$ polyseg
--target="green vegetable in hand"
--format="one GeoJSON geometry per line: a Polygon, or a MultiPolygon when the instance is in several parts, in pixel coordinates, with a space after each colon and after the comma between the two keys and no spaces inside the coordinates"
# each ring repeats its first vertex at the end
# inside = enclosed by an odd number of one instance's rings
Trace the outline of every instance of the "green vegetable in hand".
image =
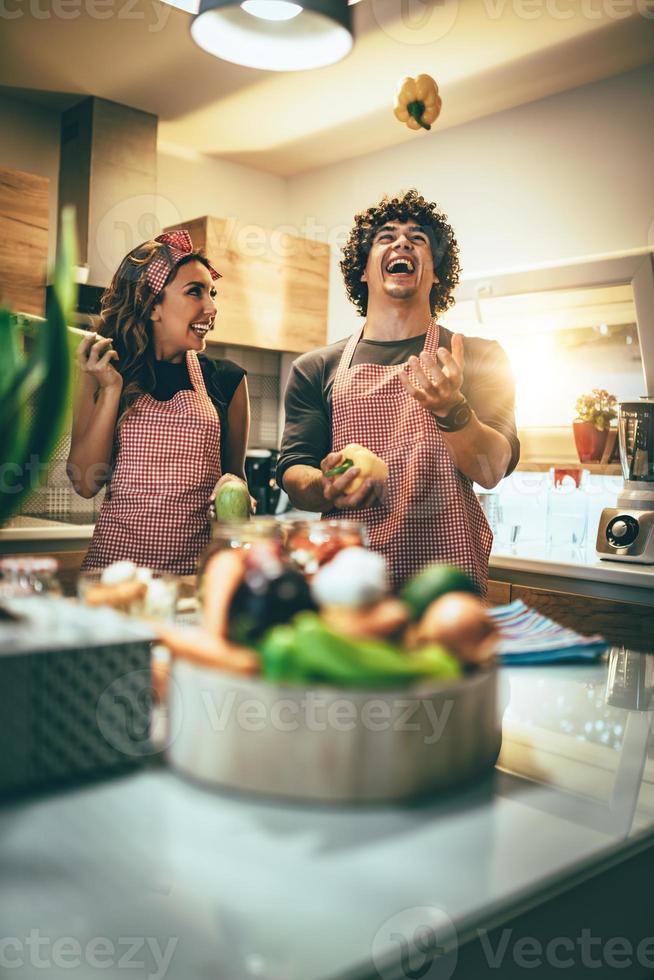
{"type": "Polygon", "coordinates": [[[344,458],[342,463],[328,471],[325,476],[329,478],[340,475],[355,466],[359,468],[360,472],[343,491],[345,495],[356,492],[368,478],[380,483],[385,483],[388,479],[389,473],[387,463],[370,450],[360,444],[349,443],[340,450],[341,454],[344,458]]]}
{"type": "Polygon", "coordinates": [[[224,482],[218,489],[215,498],[215,510],[218,521],[227,522],[250,519],[251,514],[251,504],[249,492],[247,486],[239,480],[235,479],[224,482]]]}
{"type": "Polygon", "coordinates": [[[354,466],[354,462],[350,459],[346,459],[343,463],[327,471],[325,475],[330,478],[345,473],[349,469],[354,466]]]}

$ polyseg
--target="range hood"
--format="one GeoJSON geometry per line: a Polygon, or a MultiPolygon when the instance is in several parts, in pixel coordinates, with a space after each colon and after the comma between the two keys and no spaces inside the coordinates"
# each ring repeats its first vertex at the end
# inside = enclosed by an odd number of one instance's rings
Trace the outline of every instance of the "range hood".
{"type": "Polygon", "coordinates": [[[99,299],[124,255],[142,241],[158,233],[156,217],[157,116],[95,97],[87,97],[62,114],[59,183],[60,209],[69,203],[76,208],[80,264],[88,266],[87,283],[80,286],[78,308],[80,312],[99,313],[99,299]]]}

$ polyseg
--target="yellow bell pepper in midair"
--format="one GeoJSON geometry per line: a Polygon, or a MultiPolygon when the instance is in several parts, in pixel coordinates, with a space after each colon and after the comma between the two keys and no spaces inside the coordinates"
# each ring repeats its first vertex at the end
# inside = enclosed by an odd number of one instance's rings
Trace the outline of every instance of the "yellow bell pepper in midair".
{"type": "Polygon", "coordinates": [[[442,101],[439,95],[437,83],[430,75],[420,74],[416,78],[406,77],[400,82],[396,96],[394,108],[394,113],[397,119],[405,123],[411,130],[418,130],[422,128],[429,130],[440,114],[442,101]]]}

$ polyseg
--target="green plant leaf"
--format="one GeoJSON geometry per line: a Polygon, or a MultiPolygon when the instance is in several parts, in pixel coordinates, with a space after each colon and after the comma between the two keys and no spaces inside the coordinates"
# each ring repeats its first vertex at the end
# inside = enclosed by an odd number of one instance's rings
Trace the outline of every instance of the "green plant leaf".
{"type": "Polygon", "coordinates": [[[21,362],[22,351],[19,341],[19,330],[15,317],[6,309],[0,309],[0,399],[4,399],[8,390],[11,385],[12,379],[21,362]]]}
{"type": "Polygon", "coordinates": [[[12,316],[0,316],[0,355],[7,350],[10,363],[4,365],[0,377],[4,394],[0,416],[0,431],[5,434],[1,462],[8,465],[17,476],[15,489],[8,489],[6,479],[0,491],[0,523],[16,511],[25,497],[35,488],[32,480],[28,486],[27,473],[33,473],[32,465],[37,464],[37,474],[46,462],[61,432],[71,385],[71,363],[66,323],[75,308],[76,296],[73,269],[76,259],[75,223],[73,208],[66,208],[62,213],[61,233],[52,290],[48,298],[45,322],[39,326],[34,348],[27,357],[21,351],[18,336],[27,329],[18,325],[12,337],[12,316]]]}
{"type": "Polygon", "coordinates": [[[69,349],[67,322],[75,308],[77,291],[74,281],[74,267],[76,260],[75,220],[73,208],[65,208],[62,213],[60,246],[57,257],[54,279],[46,310],[47,329],[42,330],[39,339],[39,352],[48,369],[46,377],[36,399],[33,437],[29,447],[30,454],[40,457],[44,463],[60,435],[67,405],[72,377],[69,349]]]}

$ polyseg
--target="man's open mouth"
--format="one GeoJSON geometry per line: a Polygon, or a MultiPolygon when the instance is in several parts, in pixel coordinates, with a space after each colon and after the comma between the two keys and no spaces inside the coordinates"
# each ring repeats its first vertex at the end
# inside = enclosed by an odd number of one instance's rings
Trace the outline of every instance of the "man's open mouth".
{"type": "Polygon", "coordinates": [[[409,258],[394,258],[386,265],[385,270],[386,274],[392,276],[397,276],[412,275],[415,270],[414,262],[409,258]]]}

